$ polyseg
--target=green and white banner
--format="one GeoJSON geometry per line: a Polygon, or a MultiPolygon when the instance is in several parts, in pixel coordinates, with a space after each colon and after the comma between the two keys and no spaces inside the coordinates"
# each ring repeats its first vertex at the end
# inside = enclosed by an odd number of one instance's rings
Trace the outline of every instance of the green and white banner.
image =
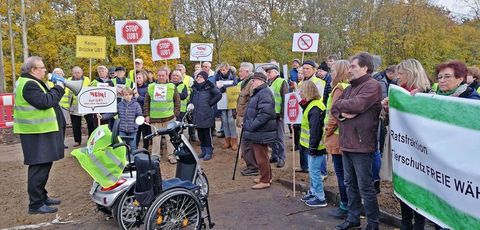
{"type": "Polygon", "coordinates": [[[394,192],[397,196],[416,211],[443,227],[454,229],[480,229],[480,107],[480,101],[427,94],[418,94],[411,96],[409,92],[397,86],[391,86],[389,93],[390,138],[392,151],[394,192]]]}

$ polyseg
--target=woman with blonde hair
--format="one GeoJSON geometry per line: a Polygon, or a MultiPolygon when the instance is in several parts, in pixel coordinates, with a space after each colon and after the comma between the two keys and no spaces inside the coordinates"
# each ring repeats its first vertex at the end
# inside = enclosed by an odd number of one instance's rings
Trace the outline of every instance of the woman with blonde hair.
{"type": "Polygon", "coordinates": [[[327,102],[326,109],[324,140],[327,153],[332,155],[332,159],[335,173],[336,173],[340,197],[340,201],[339,208],[330,212],[330,215],[336,218],[342,219],[347,216],[348,208],[347,209],[348,200],[344,181],[343,162],[339,144],[339,132],[338,125],[339,121],[333,116],[331,115],[330,110],[333,104],[343,93],[344,90],[349,86],[348,79],[348,70],[350,62],[346,60],[336,60],[332,67],[332,84],[333,88],[327,102]]]}
{"type": "Polygon", "coordinates": [[[309,174],[310,188],[307,194],[301,199],[307,206],[314,207],[327,207],[327,202],[325,196],[321,174],[321,168],[322,162],[326,159],[323,155],[327,154],[325,147],[322,141],[323,129],[325,113],[325,106],[322,101],[316,85],[311,81],[304,81],[299,88],[299,93],[302,100],[299,103],[303,110],[303,116],[301,124],[300,143],[300,152],[308,155],[308,162],[309,174]]]}
{"type": "MultiPolygon", "coordinates": [[[[398,64],[396,68],[396,71],[398,79],[398,83],[397,84],[408,91],[412,94],[419,93],[427,93],[431,91],[430,81],[423,67],[420,62],[415,59],[407,59],[398,64]]],[[[401,229],[424,229],[425,223],[425,217],[416,212],[406,204],[400,200],[401,211],[402,219],[401,225],[401,229]],[[414,223],[412,225],[412,219],[414,219],[414,223]]],[[[388,123],[388,98],[385,98],[382,102],[383,108],[380,116],[385,122],[387,126],[388,123]]]]}

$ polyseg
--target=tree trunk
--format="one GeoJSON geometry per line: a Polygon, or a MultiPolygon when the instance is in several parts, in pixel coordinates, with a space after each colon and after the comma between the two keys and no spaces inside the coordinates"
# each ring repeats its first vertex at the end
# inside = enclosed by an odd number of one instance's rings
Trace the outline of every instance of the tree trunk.
{"type": "Polygon", "coordinates": [[[23,52],[23,57],[24,63],[28,57],[29,53],[28,51],[27,34],[27,29],[26,25],[27,21],[25,14],[25,0],[21,0],[21,9],[22,27],[22,34],[23,52]]]}
{"type": "Polygon", "coordinates": [[[12,77],[12,89],[15,89],[16,76],[15,71],[15,54],[14,41],[14,37],[12,29],[12,18],[11,14],[12,8],[11,4],[12,0],[8,0],[8,15],[9,31],[10,39],[11,57],[12,71],[11,69],[12,77]]]}
{"type": "MultiPolygon", "coordinates": [[[[3,49],[3,32],[1,26],[0,28],[0,93],[5,93],[6,91],[6,87],[5,74],[4,68],[3,49]]],[[[0,19],[3,18],[0,14],[0,19]]],[[[3,24],[0,20],[0,25],[3,24]]]]}

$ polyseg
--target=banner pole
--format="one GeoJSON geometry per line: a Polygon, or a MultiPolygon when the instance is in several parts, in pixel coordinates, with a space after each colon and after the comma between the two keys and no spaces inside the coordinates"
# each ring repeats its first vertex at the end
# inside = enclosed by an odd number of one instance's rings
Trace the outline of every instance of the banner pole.
{"type": "Polygon", "coordinates": [[[90,58],[89,61],[89,77],[91,81],[92,79],[92,58],[90,58]]]}
{"type": "Polygon", "coordinates": [[[305,52],[302,52],[302,65],[304,61],[304,56],[305,52]]]}
{"type": "MultiPolygon", "coordinates": [[[[296,188],[295,183],[296,183],[295,166],[295,135],[295,131],[293,130],[292,147],[292,163],[293,181],[293,197],[297,196],[296,195],[296,188]]],[[[292,125],[292,129],[294,129],[293,126],[293,124],[290,125],[292,125]]]]}
{"type": "Polygon", "coordinates": [[[134,84],[132,88],[135,89],[136,87],[136,73],[135,58],[136,60],[135,53],[135,46],[136,45],[132,44],[132,49],[133,65],[134,63],[133,67],[134,67],[133,69],[134,73],[133,71],[134,80],[133,78],[134,84]]]}

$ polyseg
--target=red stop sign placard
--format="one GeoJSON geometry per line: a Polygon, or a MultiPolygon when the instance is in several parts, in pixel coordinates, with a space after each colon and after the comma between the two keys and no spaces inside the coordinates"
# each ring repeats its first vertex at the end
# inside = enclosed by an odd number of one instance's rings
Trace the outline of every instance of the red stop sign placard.
{"type": "Polygon", "coordinates": [[[287,102],[287,115],[290,122],[294,122],[297,120],[300,113],[300,110],[297,98],[296,97],[294,94],[291,94],[288,99],[287,102]]]}
{"type": "Polygon", "coordinates": [[[156,49],[157,50],[157,54],[163,59],[168,59],[174,52],[174,47],[173,43],[166,39],[163,39],[158,42],[156,49]]]}
{"type": "Polygon", "coordinates": [[[122,28],[122,37],[129,43],[137,43],[143,36],[143,29],[141,25],[134,21],[128,21],[122,28]]]}

